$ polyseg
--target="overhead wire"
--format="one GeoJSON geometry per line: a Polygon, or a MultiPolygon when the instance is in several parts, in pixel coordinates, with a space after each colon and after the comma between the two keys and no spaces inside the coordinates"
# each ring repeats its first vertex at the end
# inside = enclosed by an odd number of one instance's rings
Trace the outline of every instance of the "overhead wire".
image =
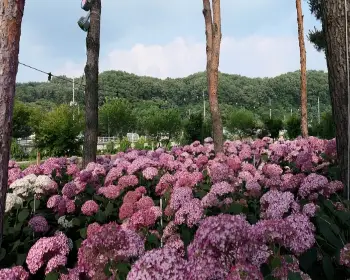
{"type": "MultiPolygon", "coordinates": [[[[36,71],[47,75],[48,77],[48,81],[52,81],[51,80],[53,76],[54,78],[68,82],[72,84],[74,83],[73,80],[68,78],[53,74],[51,73],[53,72],[48,72],[38,68],[32,66],[21,62],[19,62],[19,64],[26,67],[36,71]]],[[[105,86],[101,87],[99,86],[98,90],[101,92],[108,93],[112,93],[118,95],[119,95],[119,93],[115,91],[108,89],[105,86]]],[[[84,78],[84,74],[83,74],[80,85],[78,90],[82,89],[81,88],[81,87],[85,88],[87,84],[83,84],[84,78]]]]}

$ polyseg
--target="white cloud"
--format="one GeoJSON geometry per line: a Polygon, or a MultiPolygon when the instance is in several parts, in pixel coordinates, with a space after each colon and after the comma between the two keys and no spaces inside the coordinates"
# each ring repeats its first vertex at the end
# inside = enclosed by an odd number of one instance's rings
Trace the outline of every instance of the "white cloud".
{"type": "MultiPolygon", "coordinates": [[[[137,44],[129,49],[114,49],[105,57],[101,57],[100,64],[100,71],[109,70],[120,70],[137,74],[157,77],[161,78],[172,77],[183,77],[205,69],[206,64],[205,43],[183,38],[177,38],[167,44],[163,45],[151,45],[137,44]]],[[[295,37],[273,37],[252,36],[241,38],[224,37],[221,44],[220,71],[227,73],[232,73],[252,77],[269,77],[296,70],[300,68],[298,39],[295,37]]],[[[309,42],[306,43],[307,53],[307,65],[308,69],[326,70],[327,68],[323,53],[318,53],[309,42]]],[[[84,62],[67,62],[55,73],[64,74],[71,76],[81,76],[84,64],[84,62]]]]}

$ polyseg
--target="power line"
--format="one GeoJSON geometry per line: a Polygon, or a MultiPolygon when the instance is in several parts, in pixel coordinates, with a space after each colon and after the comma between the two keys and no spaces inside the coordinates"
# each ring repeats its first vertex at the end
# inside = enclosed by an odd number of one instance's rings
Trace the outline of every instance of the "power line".
{"type": "MultiPolygon", "coordinates": [[[[73,84],[73,80],[71,79],[56,75],[52,74],[51,72],[47,72],[45,71],[32,66],[21,62],[19,62],[19,64],[26,67],[36,71],[47,75],[48,77],[48,81],[51,81],[51,77],[56,77],[54,78],[59,79],[70,83],[73,84]]],[[[119,95],[119,93],[115,91],[107,89],[104,86],[102,89],[100,86],[98,90],[103,92],[106,93],[112,93],[118,95],[119,95]]],[[[79,91],[81,87],[85,88],[87,84],[83,84],[84,76],[84,74],[83,74],[80,85],[78,91],[79,91]]]]}

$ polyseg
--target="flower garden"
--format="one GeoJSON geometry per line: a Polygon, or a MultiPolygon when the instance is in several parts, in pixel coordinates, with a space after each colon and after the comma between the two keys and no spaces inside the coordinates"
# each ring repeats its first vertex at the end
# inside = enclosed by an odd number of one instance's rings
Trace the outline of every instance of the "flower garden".
{"type": "Polygon", "coordinates": [[[116,155],[99,157],[97,163],[90,163],[84,170],[80,170],[75,159],[51,158],[39,166],[33,165],[22,171],[14,161],[9,164],[9,191],[7,195],[4,234],[0,256],[0,280],[47,279],[76,280],[81,279],[176,280],[187,279],[191,280],[318,279],[350,279],[350,203],[342,198],[344,185],[337,180],[336,151],[335,140],[325,140],[312,137],[306,139],[289,140],[273,142],[270,137],[251,141],[225,141],[224,153],[215,155],[213,151],[212,139],[206,139],[204,146],[198,142],[182,147],[174,147],[170,152],[159,149],[155,151],[130,150],[116,155]]]}

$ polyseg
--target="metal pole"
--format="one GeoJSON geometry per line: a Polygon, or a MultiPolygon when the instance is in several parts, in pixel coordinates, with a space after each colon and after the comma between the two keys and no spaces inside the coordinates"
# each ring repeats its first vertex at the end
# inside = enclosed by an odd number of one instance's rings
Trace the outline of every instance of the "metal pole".
{"type": "Polygon", "coordinates": [[[206,115],[205,100],[205,94],[203,90],[203,117],[205,121],[206,115]]]}
{"type": "Polygon", "coordinates": [[[73,96],[72,97],[73,115],[73,120],[75,120],[74,108],[75,104],[75,79],[73,78],[72,93],[73,96]]]}
{"type": "Polygon", "coordinates": [[[319,125],[321,120],[319,119],[321,119],[320,116],[320,101],[318,96],[318,104],[317,102],[318,110],[318,123],[319,125]]]}
{"type": "Polygon", "coordinates": [[[73,77],[73,97],[72,102],[73,100],[73,105],[74,107],[75,99],[75,80],[73,77]]]}

